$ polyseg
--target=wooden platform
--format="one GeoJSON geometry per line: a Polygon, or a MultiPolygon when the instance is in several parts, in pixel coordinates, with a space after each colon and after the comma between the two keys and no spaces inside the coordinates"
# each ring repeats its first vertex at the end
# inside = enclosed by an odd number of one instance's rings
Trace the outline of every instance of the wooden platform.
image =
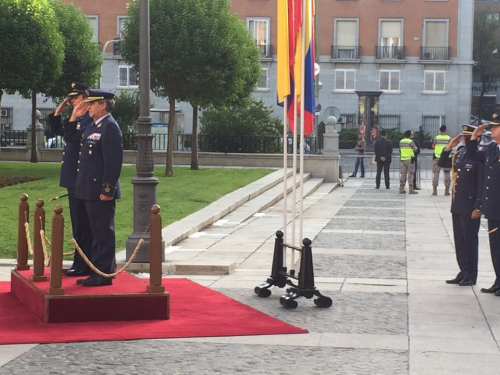
{"type": "MultiPolygon", "coordinates": [[[[29,281],[33,270],[19,271],[13,270],[11,274],[11,292],[18,299],[44,323],[60,323],[102,321],[160,320],[169,319],[170,303],[170,296],[169,292],[157,293],[146,293],[147,280],[142,280],[125,273],[118,275],[113,281],[113,285],[96,287],[86,287],[76,284],[78,278],[63,276],[62,285],[65,291],[64,295],[48,295],[49,281],[37,282],[29,281]]],[[[45,274],[49,277],[50,273],[47,268],[45,274]]]]}

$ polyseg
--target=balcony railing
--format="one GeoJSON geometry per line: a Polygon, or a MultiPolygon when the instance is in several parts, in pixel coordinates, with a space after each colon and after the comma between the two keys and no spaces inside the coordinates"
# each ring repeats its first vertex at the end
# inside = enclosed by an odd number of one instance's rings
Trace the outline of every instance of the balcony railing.
{"type": "Polygon", "coordinates": [[[376,59],[387,59],[400,60],[405,59],[405,46],[376,46],[376,59]]]}
{"type": "Polygon", "coordinates": [[[358,46],[344,46],[332,45],[331,52],[331,58],[333,59],[350,60],[356,60],[360,59],[360,47],[358,46]]]}
{"type": "Polygon", "coordinates": [[[450,56],[451,48],[449,47],[421,47],[421,54],[420,59],[423,60],[450,60],[450,56]]]}
{"type": "Polygon", "coordinates": [[[260,50],[260,54],[261,58],[272,58],[273,54],[273,50],[272,45],[258,45],[258,46],[260,50]]]}

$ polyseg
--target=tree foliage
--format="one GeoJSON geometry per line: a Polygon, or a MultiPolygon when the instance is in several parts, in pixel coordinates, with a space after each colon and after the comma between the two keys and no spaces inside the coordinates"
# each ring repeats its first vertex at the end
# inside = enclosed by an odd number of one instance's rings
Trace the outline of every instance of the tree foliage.
{"type": "Polygon", "coordinates": [[[480,74],[482,84],[479,102],[479,117],[482,118],[482,99],[491,86],[500,76],[500,38],[499,34],[500,26],[500,21],[497,17],[493,17],[491,13],[482,13],[476,12],[474,16],[474,59],[476,62],[475,70],[480,74]]]}
{"type": "MultiPolygon", "coordinates": [[[[3,91],[12,94],[18,92],[25,98],[36,98],[36,93],[42,93],[55,80],[60,77],[64,55],[64,43],[58,28],[58,23],[54,12],[47,0],[1,0],[0,5],[0,107],[3,91]]],[[[36,132],[32,134],[32,154],[31,161],[36,162],[36,132]]],[[[32,125],[34,129],[36,120],[35,114],[36,100],[32,99],[32,125]]]]}
{"type": "Polygon", "coordinates": [[[202,127],[200,134],[205,135],[245,135],[268,136],[279,136],[282,128],[281,120],[272,116],[272,110],[264,104],[263,100],[257,100],[250,97],[238,104],[228,106],[210,107],[205,111],[200,119],[202,127]]]}
{"type": "Polygon", "coordinates": [[[81,82],[93,87],[99,78],[102,61],[101,53],[97,44],[93,39],[93,32],[87,19],[83,12],[72,4],[65,3],[61,0],[48,0],[56,15],[58,23],[59,31],[62,36],[64,44],[64,62],[62,68],[62,73],[60,77],[52,82],[48,89],[43,91],[47,96],[56,99],[60,99],[67,95],[69,89],[72,82],[81,82]]]}
{"type": "Polygon", "coordinates": [[[25,98],[29,98],[32,92],[41,92],[49,83],[58,78],[61,74],[62,63],[64,58],[64,44],[58,29],[58,24],[54,12],[46,0],[1,0],[0,5],[0,95],[4,92],[11,94],[18,92],[25,98]]]}
{"type": "MultiPolygon", "coordinates": [[[[151,88],[159,96],[169,98],[170,108],[174,108],[175,100],[186,101],[196,106],[204,106],[235,102],[249,95],[257,83],[260,73],[259,51],[242,23],[230,10],[228,0],[150,0],[151,54],[151,88]]],[[[139,66],[139,0],[133,0],[128,6],[128,16],[125,28],[125,37],[122,43],[122,54],[129,63],[139,66]]],[[[171,111],[169,122],[169,139],[167,157],[166,176],[172,176],[173,127],[175,123],[175,111],[171,111]]]]}

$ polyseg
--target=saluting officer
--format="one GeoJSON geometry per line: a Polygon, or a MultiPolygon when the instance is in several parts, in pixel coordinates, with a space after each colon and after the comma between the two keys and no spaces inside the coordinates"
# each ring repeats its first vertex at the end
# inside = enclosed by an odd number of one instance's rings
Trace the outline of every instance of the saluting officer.
{"type": "MultiPolygon", "coordinates": [[[[68,197],[73,236],[80,246],[86,256],[89,256],[92,243],[92,234],[87,216],[82,213],[82,209],[74,195],[80,144],[79,140],[75,142],[65,141],[64,145],[62,165],[61,164],[60,186],[67,188],[68,197]]],[[[55,135],[63,136],[69,120],[61,121],[61,113],[67,108],[70,102],[74,108],[87,97],[86,91],[89,87],[81,83],[75,82],[71,84],[72,90],[64,100],[49,117],[49,121],[52,131],[55,135]]],[[[83,260],[78,252],[75,252],[73,264],[71,268],[63,270],[63,273],[68,276],[84,276],[89,275],[90,269],[83,260]]],[[[86,113],[77,119],[81,131],[92,121],[89,115],[86,113]]]]}
{"type": "MultiPolygon", "coordinates": [[[[100,271],[107,274],[113,273],[116,267],[115,254],[115,228],[114,224],[115,208],[115,199],[121,198],[119,180],[123,159],[123,142],[121,130],[115,120],[110,114],[114,108],[114,94],[104,90],[92,90],[87,90],[88,98],[77,106],[70,120],[72,127],[66,134],[68,138],[78,136],[76,129],[76,118],[88,110],[93,122],[86,127],[81,135],[80,152],[78,164],[75,192],[76,198],[83,201],[90,222],[94,240],[91,251],[90,259],[94,266],[100,271]]],[[[113,284],[111,278],[103,277],[92,271],[88,279],[80,279],[76,283],[86,286],[100,286],[113,284]]]]}
{"type": "MultiPolygon", "coordinates": [[[[477,162],[475,155],[467,155],[465,146],[460,146],[457,151],[451,158],[452,163],[453,181],[451,192],[452,197],[451,208],[456,258],[460,271],[454,279],[445,281],[449,284],[457,284],[461,286],[476,285],[478,269],[478,234],[480,226],[482,188],[484,177],[484,168],[482,163],[477,162]]],[[[464,144],[468,143],[475,127],[470,125],[462,125],[463,132],[452,139],[442,151],[438,163],[440,167],[448,166],[452,149],[458,145],[461,139],[464,144]]]]}
{"type": "Polygon", "coordinates": [[[481,292],[488,293],[494,293],[500,297],[500,233],[499,229],[500,223],[500,129],[500,123],[480,124],[472,134],[471,140],[466,146],[468,155],[477,155],[477,160],[484,162],[484,184],[482,198],[482,212],[488,220],[488,227],[491,257],[496,277],[495,281],[491,287],[481,289],[481,292]],[[483,150],[478,151],[478,142],[487,127],[491,127],[491,131],[493,140],[489,145],[485,146],[483,150]]]}

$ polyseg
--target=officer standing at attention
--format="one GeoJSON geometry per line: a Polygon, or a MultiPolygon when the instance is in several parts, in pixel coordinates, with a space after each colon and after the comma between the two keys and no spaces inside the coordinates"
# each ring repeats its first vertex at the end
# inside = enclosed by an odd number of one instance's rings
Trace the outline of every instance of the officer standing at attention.
{"type": "MultiPolygon", "coordinates": [[[[460,146],[457,151],[451,158],[452,162],[453,182],[451,192],[452,197],[451,208],[456,258],[460,271],[454,279],[445,281],[449,284],[457,284],[461,286],[471,286],[476,284],[478,269],[478,234],[480,226],[481,208],[481,199],[484,177],[484,166],[476,160],[475,155],[468,155],[464,146],[460,146]]],[[[448,163],[453,149],[462,140],[463,144],[470,142],[470,138],[476,127],[471,125],[462,125],[463,132],[452,139],[442,151],[438,163],[440,167],[448,163]]]]}
{"type": "MultiPolygon", "coordinates": [[[[60,179],[60,186],[67,188],[68,197],[73,236],[80,246],[86,256],[89,256],[92,243],[92,233],[86,215],[82,215],[82,210],[77,199],[75,198],[74,193],[77,171],[77,165],[80,147],[80,141],[75,142],[65,142],[64,147],[60,179]]],[[[87,97],[85,90],[90,87],[80,83],[76,82],[71,84],[72,90],[64,100],[60,103],[55,112],[49,115],[49,124],[52,130],[55,135],[63,136],[69,120],[61,121],[61,115],[71,102],[74,108],[87,97]]],[[[84,276],[89,275],[90,269],[81,257],[79,253],[75,251],[73,265],[68,269],[64,269],[63,272],[66,276],[84,276]]],[[[83,130],[92,120],[86,112],[78,120],[80,130],[83,130]]]]}
{"type": "MultiPolygon", "coordinates": [[[[76,198],[83,201],[90,222],[94,240],[91,251],[90,258],[93,265],[100,271],[107,274],[114,273],[116,268],[115,251],[115,227],[114,223],[115,211],[115,199],[121,198],[119,183],[119,178],[123,161],[123,142],[122,133],[111,113],[114,108],[114,94],[104,90],[87,90],[88,98],[77,106],[70,120],[71,130],[66,133],[68,138],[80,135],[76,130],[76,119],[88,110],[93,122],[86,127],[81,135],[80,152],[75,191],[76,198]]],[[[92,272],[87,279],[80,279],[76,283],[86,286],[103,286],[112,284],[112,279],[92,272]]]]}
{"type": "Polygon", "coordinates": [[[488,230],[491,256],[496,278],[494,284],[489,288],[482,288],[480,292],[487,293],[494,293],[500,297],[500,192],[500,123],[481,124],[472,132],[471,140],[466,146],[467,150],[467,154],[472,156],[477,155],[477,160],[484,162],[484,175],[485,175],[481,206],[482,212],[488,220],[488,230]],[[484,150],[478,152],[478,141],[487,128],[491,126],[491,132],[493,140],[490,144],[484,147],[484,150]]]}
{"type": "MultiPolygon", "coordinates": [[[[441,168],[438,165],[438,161],[440,157],[442,151],[450,141],[451,137],[446,134],[446,125],[442,125],[439,129],[441,133],[435,137],[433,141],[432,147],[434,148],[433,163],[432,173],[433,175],[432,183],[433,185],[433,190],[432,195],[437,195],[437,187],[439,183],[439,176],[441,168]]],[[[451,182],[450,173],[451,168],[443,168],[444,172],[445,192],[445,196],[450,195],[450,190],[449,192],[451,182]]]]}
{"type": "Polygon", "coordinates": [[[414,159],[417,148],[415,144],[411,138],[413,133],[410,129],[405,132],[405,138],[402,139],[399,144],[400,158],[400,184],[399,193],[403,194],[407,192],[404,189],[406,180],[408,180],[409,188],[409,194],[418,194],[418,192],[414,190],[413,180],[414,172],[414,159]]]}

